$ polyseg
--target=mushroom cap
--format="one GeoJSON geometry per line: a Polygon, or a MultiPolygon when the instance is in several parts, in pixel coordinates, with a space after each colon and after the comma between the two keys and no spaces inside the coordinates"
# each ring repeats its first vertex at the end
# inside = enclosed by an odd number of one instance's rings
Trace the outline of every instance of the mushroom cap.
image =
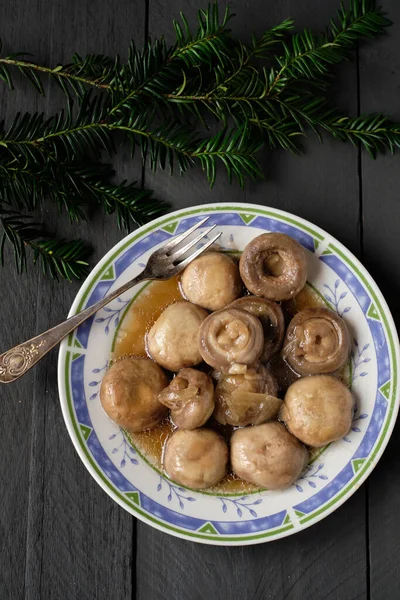
{"type": "Polygon", "coordinates": [[[203,372],[193,369],[187,368],[180,371],[167,388],[164,389],[158,396],[159,401],[171,410],[171,416],[172,420],[177,427],[181,429],[194,429],[200,427],[205,424],[212,414],[215,406],[214,399],[214,386],[210,377],[203,372]]]}
{"type": "Polygon", "coordinates": [[[251,427],[239,429],[234,432],[231,439],[231,462],[233,471],[242,479],[251,483],[273,490],[285,489],[291,485],[301,474],[307,464],[309,457],[307,449],[292,435],[288,432],[283,425],[275,421],[251,427]]]}
{"type": "Polygon", "coordinates": [[[343,383],[334,376],[326,375],[316,375],[299,379],[288,388],[280,415],[280,419],[283,420],[291,433],[308,446],[320,447],[342,438],[349,432],[352,423],[354,402],[351,392],[343,383]]]}
{"type": "Polygon", "coordinates": [[[252,294],[276,301],[287,300],[299,293],[306,283],[307,275],[307,266],[305,252],[299,243],[287,235],[279,233],[265,233],[252,240],[245,248],[241,256],[239,265],[241,277],[247,288],[252,294]]]}
{"type": "Polygon", "coordinates": [[[243,310],[229,307],[210,314],[203,322],[200,328],[199,339],[199,351],[204,361],[214,368],[223,372],[229,372],[234,365],[251,365],[258,360],[262,352],[264,344],[264,339],[262,326],[259,320],[248,312],[243,310]]]}
{"type": "Polygon", "coordinates": [[[198,257],[189,264],[184,271],[181,280],[181,287],[183,294],[187,300],[211,311],[215,311],[223,308],[241,295],[243,285],[240,277],[238,265],[228,256],[219,252],[208,252],[198,257]]]}
{"type": "Polygon", "coordinates": [[[268,403],[266,396],[276,396],[277,392],[277,385],[274,378],[265,366],[259,365],[258,367],[249,369],[243,374],[236,375],[222,374],[218,381],[215,392],[215,403],[214,418],[220,423],[224,425],[228,424],[234,426],[258,425],[270,418],[270,413],[268,403]]]}
{"type": "Polygon", "coordinates": [[[226,443],[216,432],[206,429],[196,429],[192,430],[178,430],[174,432],[167,442],[164,453],[163,461],[164,469],[171,479],[182,485],[195,489],[203,489],[217,484],[226,475],[228,458],[228,449],[226,443]]]}
{"type": "Polygon", "coordinates": [[[168,384],[168,379],[160,367],[151,360],[144,358],[125,358],[114,363],[108,370],[103,378],[100,389],[100,400],[104,410],[110,419],[120,426],[132,432],[136,432],[154,428],[164,417],[168,409],[158,401],[158,395],[168,384]]]}
{"type": "Polygon", "coordinates": [[[301,375],[310,375],[336,372],[345,365],[349,357],[351,344],[350,335],[344,320],[335,312],[324,307],[305,309],[298,312],[290,322],[286,332],[283,351],[284,358],[292,368],[301,375]]]}
{"type": "Polygon", "coordinates": [[[264,347],[260,359],[261,361],[266,362],[281,348],[285,332],[285,322],[283,312],[280,305],[267,299],[256,296],[246,296],[235,300],[229,307],[243,309],[259,319],[263,328],[264,336],[264,347]]]}
{"type": "Polygon", "coordinates": [[[147,338],[147,350],[151,357],[163,367],[172,371],[178,371],[182,368],[189,367],[199,364],[202,360],[198,347],[198,338],[200,326],[207,316],[207,312],[202,308],[188,302],[178,302],[167,307],[156,321],[149,331],[147,338]]]}

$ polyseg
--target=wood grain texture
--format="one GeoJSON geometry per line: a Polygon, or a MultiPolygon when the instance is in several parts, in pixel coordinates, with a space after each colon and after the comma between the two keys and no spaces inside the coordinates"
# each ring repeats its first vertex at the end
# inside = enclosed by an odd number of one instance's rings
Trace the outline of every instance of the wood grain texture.
{"type": "MultiPolygon", "coordinates": [[[[329,518],[300,534],[280,541],[252,547],[236,548],[210,547],[178,540],[138,523],[137,600],[159,600],[166,597],[182,600],[212,598],[218,600],[255,599],[292,600],[353,599],[366,597],[367,585],[365,517],[365,486],[354,497],[329,518]]],[[[223,171],[218,173],[215,188],[210,192],[206,179],[199,169],[191,171],[180,179],[159,171],[153,175],[146,169],[146,184],[172,203],[174,208],[203,203],[225,201],[250,202],[284,209],[306,218],[328,230],[356,253],[360,254],[359,221],[359,189],[357,150],[328,139],[320,146],[316,139],[310,138],[305,155],[298,157],[282,152],[265,153],[262,160],[267,174],[266,181],[246,185],[243,191],[236,185],[229,186],[223,171]]],[[[288,16],[293,16],[299,26],[324,27],[337,7],[336,0],[297,2],[287,0],[279,2],[248,1],[233,2],[233,11],[239,16],[231,23],[234,31],[248,37],[253,30],[257,33],[288,16]]],[[[171,41],[171,21],[179,15],[182,5],[176,0],[166,3],[159,0],[150,0],[149,27],[151,36],[163,34],[171,41]]],[[[356,66],[353,62],[342,71],[343,92],[337,98],[343,107],[355,113],[357,109],[357,87],[356,66]]],[[[193,22],[198,3],[193,0],[185,3],[184,12],[193,22]]]]}
{"type": "MultiPolygon", "coordinates": [[[[32,397],[36,383],[34,373],[30,372],[17,386],[2,386],[0,390],[0,528],[0,598],[22,598],[24,593],[24,585],[26,561],[27,520],[30,496],[29,490],[31,453],[32,417],[33,406],[32,397]]],[[[37,297],[39,278],[38,271],[18,276],[15,271],[12,253],[7,253],[5,268],[0,268],[0,294],[2,305],[0,316],[0,344],[1,352],[36,332],[37,314],[38,310],[37,297]]],[[[15,103],[23,110],[37,110],[39,100],[30,92],[24,82],[13,95],[3,94],[3,86],[0,86],[0,113],[3,119],[15,113],[15,103]]],[[[10,26],[7,32],[5,42],[12,41],[20,35],[17,30],[30,31],[30,14],[15,6],[11,8],[0,4],[0,23],[8,22],[10,26]],[[14,18],[18,19],[18,24],[14,22],[14,18]]],[[[31,4],[32,14],[41,9],[35,1],[31,4]]],[[[43,43],[38,39],[36,47],[40,53],[43,49],[43,43]]]]}
{"type": "MultiPolygon", "coordinates": [[[[399,296],[400,292],[400,265],[398,257],[400,222],[399,196],[400,182],[399,157],[385,156],[372,161],[363,153],[361,162],[363,185],[362,193],[363,203],[363,261],[380,287],[389,305],[398,328],[400,324],[399,296]]],[[[400,473],[398,467],[398,457],[400,450],[400,427],[397,423],[390,442],[377,468],[368,480],[369,500],[370,576],[370,600],[385,600],[392,597],[397,597],[400,586],[400,574],[398,568],[400,481],[400,473]]],[[[395,24],[388,30],[388,34],[360,53],[360,74],[361,112],[384,110],[396,120],[400,121],[400,57],[398,40],[400,33],[400,4],[395,0],[385,0],[383,6],[395,24]]]]}
{"type": "MultiPolygon", "coordinates": [[[[218,548],[177,540],[134,520],[105,494],[86,471],[71,443],[60,412],[56,380],[56,353],[52,354],[26,377],[0,391],[0,562],[0,598],[38,600],[73,599],[204,600],[268,599],[277,600],[351,600],[357,598],[379,600],[397,598],[400,581],[397,564],[400,481],[397,465],[399,427],[368,485],[369,502],[365,485],[341,508],[325,520],[302,533],[277,542],[242,548],[218,548]]],[[[327,139],[322,147],[311,138],[305,155],[297,158],[283,152],[265,153],[262,159],[267,181],[247,184],[243,191],[236,185],[230,186],[222,172],[212,193],[201,171],[196,169],[182,178],[159,172],[155,175],[146,170],[146,185],[177,208],[202,203],[224,201],[250,202],[286,209],[327,229],[363,259],[387,297],[397,320],[400,316],[397,304],[400,269],[397,258],[399,217],[397,205],[400,176],[396,158],[381,158],[375,163],[363,156],[360,163],[355,149],[327,139]],[[363,222],[359,221],[359,179],[362,175],[363,222]]],[[[141,44],[145,31],[145,0],[123,0],[110,4],[100,0],[5,1],[0,4],[0,32],[7,50],[28,50],[40,61],[52,64],[69,59],[71,52],[123,53],[132,36],[141,44]]],[[[0,316],[0,349],[6,349],[64,318],[79,286],[51,283],[34,270],[18,278],[9,259],[0,274],[2,309],[0,316]]],[[[360,50],[360,110],[379,110],[383,105],[399,119],[400,57],[397,40],[400,29],[400,8],[396,0],[383,2],[397,24],[384,39],[360,50]]],[[[337,0],[279,0],[236,0],[231,4],[238,17],[233,23],[235,31],[247,36],[253,31],[257,33],[288,16],[294,16],[299,26],[323,27],[338,5],[337,0]]],[[[16,110],[55,110],[62,105],[54,86],[43,101],[21,81],[13,94],[0,87],[0,117],[12,116],[16,110]]],[[[173,19],[183,10],[192,21],[199,5],[195,0],[177,1],[148,0],[149,34],[171,36],[173,19]]],[[[122,237],[113,220],[97,215],[90,225],[74,226],[74,235],[91,240],[96,248],[93,264],[122,237]]],[[[337,99],[344,108],[357,113],[357,76],[355,62],[343,69],[343,90],[337,99]]],[[[141,179],[141,168],[131,162],[127,151],[120,154],[117,166],[122,177],[141,179]]],[[[46,220],[66,236],[72,232],[66,218],[59,219],[52,209],[47,211],[46,220]]]]}
{"type": "MultiPolygon", "coordinates": [[[[0,598],[39,600],[130,599],[134,593],[135,520],[112,501],[89,475],[73,447],[64,424],[58,400],[57,379],[57,353],[55,350],[28,375],[11,386],[1,389],[0,416],[1,429],[0,494],[2,511],[0,517],[0,598]]],[[[143,43],[145,27],[145,2],[123,0],[111,8],[106,3],[75,0],[36,1],[31,3],[19,2],[1,4],[0,19],[6,51],[26,50],[34,53],[38,61],[48,64],[69,61],[72,53],[100,52],[126,55],[129,42],[134,36],[139,44],[143,43]]],[[[5,349],[46,329],[65,318],[80,284],[53,283],[31,268],[29,276],[16,277],[10,263],[5,271],[0,271],[2,306],[0,317],[1,346],[5,349]]],[[[61,219],[51,207],[43,216],[48,225],[62,235],[88,239],[96,249],[93,265],[125,234],[116,228],[114,219],[96,215],[91,223],[71,226],[65,214],[61,219]]],[[[34,91],[24,86],[21,92],[11,93],[0,87],[2,116],[12,115],[18,110],[45,110],[48,114],[64,105],[56,86],[47,86],[47,97],[40,101],[34,91]]],[[[141,166],[132,164],[127,151],[122,151],[116,164],[120,177],[141,180],[141,166]]]]}

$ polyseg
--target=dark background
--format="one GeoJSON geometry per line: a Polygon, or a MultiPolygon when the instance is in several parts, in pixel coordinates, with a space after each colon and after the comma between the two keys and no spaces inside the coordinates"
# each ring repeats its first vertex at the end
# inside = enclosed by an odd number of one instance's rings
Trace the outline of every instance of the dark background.
{"type": "MultiPolygon", "coordinates": [[[[22,380],[0,390],[0,599],[59,600],[179,599],[348,600],[354,599],[391,600],[399,597],[400,483],[398,427],[376,471],[345,505],[314,527],[281,541],[240,548],[211,547],[178,540],[135,520],[100,489],[81,463],[69,439],[59,405],[56,379],[57,352],[53,352],[22,380]]],[[[298,158],[282,152],[263,155],[267,181],[247,185],[243,192],[237,185],[229,186],[222,172],[212,193],[202,173],[194,170],[182,178],[161,173],[153,174],[132,163],[127,152],[120,155],[118,170],[122,176],[145,181],[158,197],[168,199],[174,208],[208,202],[247,201],[288,210],[328,230],[360,257],[380,285],[393,312],[398,318],[399,262],[399,157],[386,157],[373,161],[355,148],[327,139],[321,147],[316,139],[309,140],[306,154],[298,158]]],[[[2,0],[0,7],[0,33],[7,52],[30,51],[41,64],[53,65],[69,60],[74,51],[124,55],[132,36],[140,46],[146,35],[171,37],[171,22],[182,9],[191,20],[199,6],[195,0],[108,0],[2,0]]],[[[400,120],[400,1],[382,0],[395,25],[379,40],[361,47],[357,56],[343,68],[338,99],[343,108],[354,113],[384,109],[400,120]]],[[[2,351],[50,327],[65,317],[80,284],[53,283],[32,267],[26,275],[16,276],[10,259],[0,274],[0,347],[2,351]]],[[[292,15],[299,25],[322,29],[336,10],[339,0],[236,0],[232,4],[237,16],[233,29],[244,36],[259,32],[292,15]]],[[[46,221],[61,233],[90,240],[96,249],[92,265],[122,237],[112,217],[96,216],[91,224],[69,226],[67,219],[48,213],[46,221]]],[[[17,109],[54,111],[62,105],[53,85],[48,85],[45,100],[22,82],[14,93],[0,86],[0,117],[12,117],[17,109]]]]}

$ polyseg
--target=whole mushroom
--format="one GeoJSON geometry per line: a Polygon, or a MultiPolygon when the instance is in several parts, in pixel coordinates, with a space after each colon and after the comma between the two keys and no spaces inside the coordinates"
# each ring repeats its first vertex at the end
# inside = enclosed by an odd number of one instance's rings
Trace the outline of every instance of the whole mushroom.
{"type": "Polygon", "coordinates": [[[243,309],[259,319],[263,328],[264,336],[264,347],[260,359],[265,363],[281,348],[285,332],[285,322],[282,309],[280,305],[267,299],[256,296],[246,296],[235,300],[229,307],[243,309]]]}
{"type": "Polygon", "coordinates": [[[163,461],[164,469],[171,479],[182,485],[195,489],[203,489],[217,484],[226,475],[228,458],[228,449],[224,440],[214,431],[206,429],[197,429],[193,430],[176,430],[168,440],[165,448],[163,461]]]}
{"type": "Polygon", "coordinates": [[[275,421],[252,427],[239,429],[234,432],[231,439],[231,462],[233,471],[242,479],[259,486],[274,490],[284,489],[290,486],[301,474],[307,464],[309,457],[307,449],[292,435],[288,432],[283,425],[275,421]]]}
{"type": "Polygon", "coordinates": [[[181,429],[194,429],[200,427],[205,424],[212,414],[215,406],[214,399],[214,386],[210,377],[206,374],[195,369],[186,368],[181,370],[168,386],[158,396],[159,401],[171,410],[171,416],[172,420],[177,427],[181,429]]]}
{"type": "Polygon", "coordinates": [[[228,424],[234,426],[258,425],[276,416],[283,402],[276,397],[277,391],[277,385],[274,378],[265,366],[259,365],[258,367],[248,369],[243,375],[227,375],[221,374],[215,392],[215,405],[214,418],[220,423],[224,425],[228,424]]]}
{"type": "Polygon", "coordinates": [[[234,373],[245,372],[247,368],[258,360],[262,352],[264,345],[263,329],[259,320],[248,312],[240,309],[228,308],[210,314],[203,322],[200,328],[199,339],[199,350],[203,359],[207,364],[220,371],[234,373]]]}
{"type": "Polygon", "coordinates": [[[352,423],[354,402],[351,392],[342,382],[333,376],[327,375],[317,375],[299,379],[288,388],[280,414],[280,419],[284,421],[290,432],[305,444],[315,447],[320,447],[342,438],[349,432],[352,423]]]}
{"type": "Polygon", "coordinates": [[[189,264],[184,271],[181,280],[181,289],[186,299],[193,303],[212,311],[222,309],[234,300],[241,294],[242,288],[242,282],[240,277],[238,265],[228,256],[219,252],[208,252],[198,257],[189,264]]]}
{"type": "Polygon", "coordinates": [[[160,367],[151,360],[143,358],[125,358],[114,363],[108,370],[103,378],[100,389],[100,401],[107,415],[118,425],[132,432],[138,432],[153,428],[163,419],[167,412],[167,408],[159,402],[158,395],[168,384],[168,379],[160,367]]]}
{"type": "Polygon", "coordinates": [[[277,233],[265,233],[252,240],[245,248],[241,256],[239,265],[241,277],[247,288],[252,294],[276,301],[288,300],[300,292],[307,280],[307,266],[305,252],[298,242],[285,234],[277,233]]]}
{"type": "Polygon", "coordinates": [[[335,312],[325,307],[305,309],[297,313],[288,325],[283,350],[283,354],[290,367],[301,375],[307,375],[333,373],[342,368],[346,363],[349,357],[351,341],[349,332],[343,319],[335,312]]]}
{"type": "Polygon", "coordinates": [[[178,371],[183,368],[199,364],[203,360],[198,348],[198,337],[201,324],[207,316],[207,312],[200,307],[188,302],[178,302],[169,306],[165,309],[149,331],[147,338],[147,346],[148,352],[153,359],[163,367],[172,371],[178,371]]]}

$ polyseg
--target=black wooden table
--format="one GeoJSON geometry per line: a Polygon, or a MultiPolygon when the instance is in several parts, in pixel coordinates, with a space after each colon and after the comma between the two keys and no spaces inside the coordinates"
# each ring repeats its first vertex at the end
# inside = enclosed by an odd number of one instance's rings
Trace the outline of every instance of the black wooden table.
{"type": "MultiPolygon", "coordinates": [[[[277,542],[242,548],[211,547],[178,540],[135,520],[102,491],[84,468],[69,439],[60,411],[56,378],[57,352],[53,353],[23,379],[0,390],[0,600],[64,600],[175,599],[179,600],[290,599],[309,600],[370,598],[374,600],[396,600],[400,595],[400,570],[397,563],[400,538],[400,482],[398,428],[375,472],[347,503],[322,522],[301,533],[277,542]]],[[[247,185],[244,192],[221,176],[211,193],[202,174],[194,171],[181,178],[158,172],[155,176],[131,161],[128,153],[120,158],[119,173],[146,183],[158,197],[167,199],[176,208],[207,202],[230,201],[250,202],[281,208],[304,217],[330,232],[360,257],[380,285],[396,318],[400,286],[399,239],[400,224],[399,213],[400,164],[398,156],[381,158],[374,162],[356,149],[327,139],[321,147],[316,139],[309,141],[305,156],[296,157],[280,152],[262,157],[268,174],[265,182],[247,185]]],[[[183,10],[192,19],[198,6],[196,0],[110,0],[2,0],[0,7],[0,33],[8,51],[29,50],[42,65],[68,61],[73,51],[124,55],[132,36],[141,44],[147,35],[172,35],[171,21],[183,10]]],[[[17,277],[10,259],[0,274],[0,346],[3,350],[48,328],[64,318],[78,289],[78,284],[52,283],[36,269],[17,277]]],[[[400,120],[400,1],[382,0],[395,23],[387,35],[372,45],[362,45],[355,60],[344,67],[339,103],[353,114],[385,108],[400,120]]],[[[232,9],[239,15],[234,24],[235,31],[247,36],[253,31],[257,33],[288,16],[294,16],[299,26],[323,27],[338,5],[337,0],[234,0],[232,9]]],[[[16,109],[56,111],[62,105],[52,86],[43,100],[24,83],[12,93],[0,87],[0,117],[12,116],[16,109]]],[[[90,239],[96,248],[93,264],[122,237],[112,218],[95,217],[94,223],[75,226],[75,236],[90,239]]],[[[70,225],[50,211],[45,216],[58,232],[66,233],[70,225]]]]}

